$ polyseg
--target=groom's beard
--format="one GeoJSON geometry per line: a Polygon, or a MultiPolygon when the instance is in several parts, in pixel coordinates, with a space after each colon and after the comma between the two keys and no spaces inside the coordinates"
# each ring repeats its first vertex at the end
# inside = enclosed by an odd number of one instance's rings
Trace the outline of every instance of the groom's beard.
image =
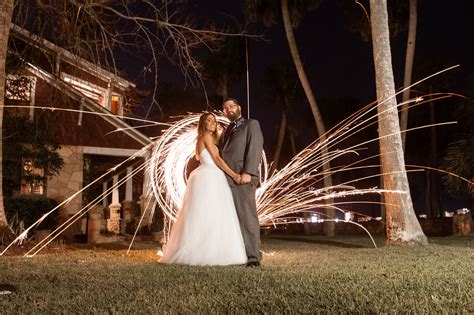
{"type": "Polygon", "coordinates": [[[241,112],[240,107],[236,107],[234,111],[229,111],[227,114],[227,118],[232,122],[241,117],[241,112]]]}

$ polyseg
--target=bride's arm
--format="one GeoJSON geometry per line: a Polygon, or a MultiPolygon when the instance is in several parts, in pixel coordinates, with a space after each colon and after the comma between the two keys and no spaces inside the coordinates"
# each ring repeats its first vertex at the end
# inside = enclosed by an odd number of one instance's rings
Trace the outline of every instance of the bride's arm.
{"type": "Polygon", "coordinates": [[[196,142],[195,151],[195,157],[196,161],[200,161],[200,158],[198,152],[198,145],[196,142]]]}
{"type": "Polygon", "coordinates": [[[212,136],[209,134],[205,134],[203,137],[203,141],[206,148],[210,154],[213,160],[216,164],[219,167],[227,174],[232,177],[235,182],[238,183],[240,182],[240,174],[237,173],[232,170],[225,162],[220,156],[216,146],[215,145],[212,136]]]}

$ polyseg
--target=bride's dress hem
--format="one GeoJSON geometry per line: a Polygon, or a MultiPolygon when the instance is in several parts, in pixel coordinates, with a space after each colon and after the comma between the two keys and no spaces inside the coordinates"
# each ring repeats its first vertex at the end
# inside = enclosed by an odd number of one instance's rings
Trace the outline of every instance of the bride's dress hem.
{"type": "Polygon", "coordinates": [[[215,164],[206,148],[200,154],[201,165],[191,173],[187,185],[182,207],[178,214],[176,222],[173,224],[168,242],[163,248],[163,256],[159,263],[205,266],[243,265],[248,261],[231,191],[224,173],[215,164]]]}

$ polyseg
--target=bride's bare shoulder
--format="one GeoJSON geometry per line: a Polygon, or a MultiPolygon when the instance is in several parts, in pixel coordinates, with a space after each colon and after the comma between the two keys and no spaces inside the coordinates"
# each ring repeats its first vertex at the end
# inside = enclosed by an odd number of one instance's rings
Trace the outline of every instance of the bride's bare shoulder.
{"type": "Polygon", "coordinates": [[[200,136],[201,140],[204,146],[208,147],[212,145],[215,145],[215,141],[213,135],[209,133],[205,133],[201,135],[200,136]]]}

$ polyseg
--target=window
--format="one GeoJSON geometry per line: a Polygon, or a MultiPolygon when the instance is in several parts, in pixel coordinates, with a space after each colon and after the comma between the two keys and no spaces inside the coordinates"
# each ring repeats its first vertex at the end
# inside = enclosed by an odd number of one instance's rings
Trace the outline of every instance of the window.
{"type": "Polygon", "coordinates": [[[122,111],[121,110],[121,96],[117,94],[113,94],[111,98],[111,112],[116,115],[120,115],[122,111]]]}
{"type": "Polygon", "coordinates": [[[22,161],[22,177],[21,181],[20,194],[25,195],[43,195],[44,189],[44,174],[43,170],[39,168],[35,168],[31,159],[24,158],[22,161]]]}
{"type": "Polygon", "coordinates": [[[5,98],[11,102],[16,103],[20,102],[21,103],[25,103],[29,104],[31,102],[32,94],[34,93],[35,81],[36,78],[27,76],[16,76],[8,75],[6,81],[5,98]]]}

